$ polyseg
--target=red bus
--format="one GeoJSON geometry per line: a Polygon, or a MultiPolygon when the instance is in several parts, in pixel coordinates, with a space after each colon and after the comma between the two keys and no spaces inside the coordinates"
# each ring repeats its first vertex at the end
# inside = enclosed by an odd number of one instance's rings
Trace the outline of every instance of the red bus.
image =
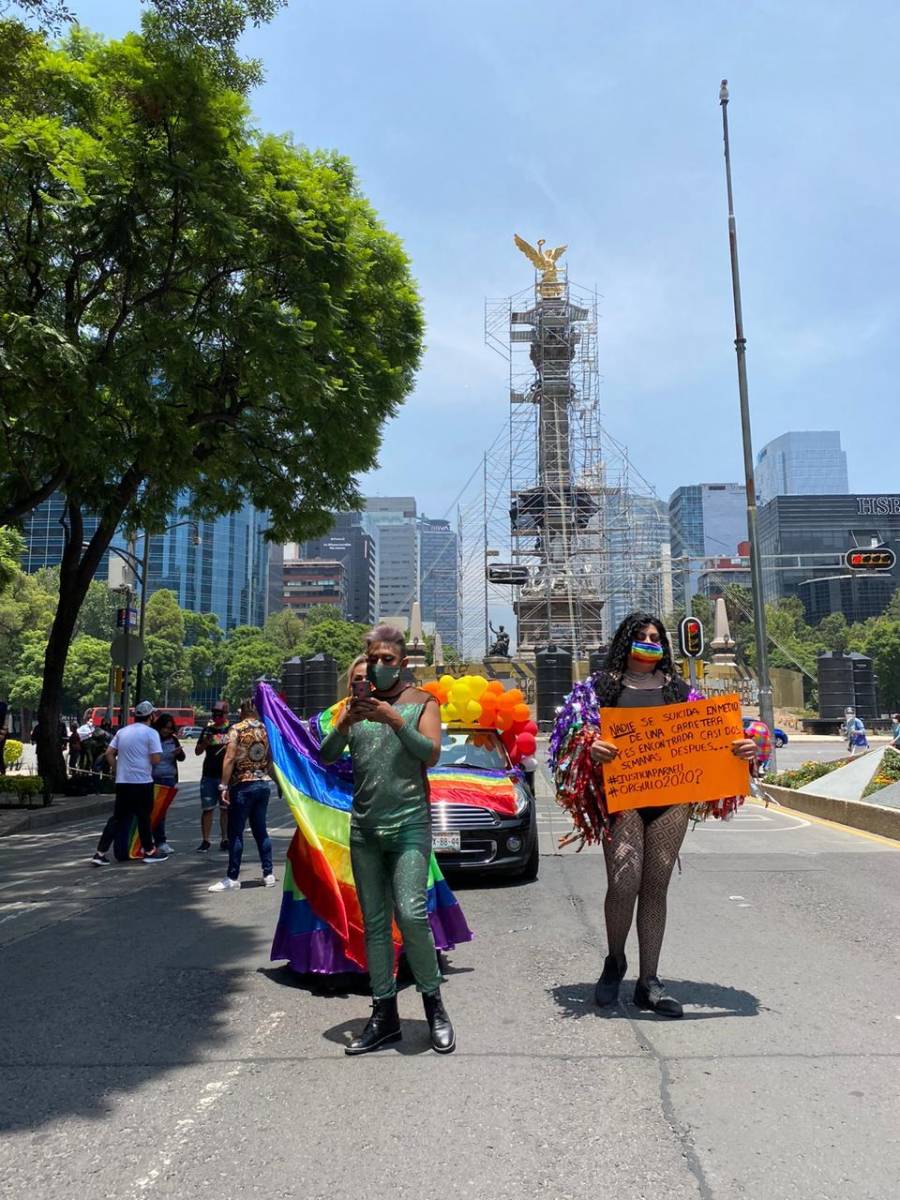
{"type": "MultiPolygon", "coordinates": [[[[106,717],[110,717],[113,727],[117,727],[122,709],[118,706],[111,710],[105,707],[92,707],[85,710],[82,723],[89,723],[98,728],[106,717]]],[[[161,707],[160,710],[170,714],[174,719],[175,726],[178,730],[196,725],[195,710],[191,708],[161,707]]],[[[129,708],[129,724],[134,722],[134,709],[129,708]]]]}

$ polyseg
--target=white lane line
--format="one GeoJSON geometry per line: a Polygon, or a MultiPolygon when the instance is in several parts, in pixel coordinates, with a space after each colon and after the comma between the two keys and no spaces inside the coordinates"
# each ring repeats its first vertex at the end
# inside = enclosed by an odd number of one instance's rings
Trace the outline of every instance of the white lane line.
{"type": "MultiPolygon", "coordinates": [[[[189,1114],[177,1119],[171,1132],[161,1143],[156,1159],[160,1165],[149,1168],[133,1182],[129,1195],[129,1200],[136,1200],[152,1189],[164,1173],[187,1148],[194,1134],[200,1132],[200,1124],[212,1111],[222,1098],[228,1095],[246,1065],[246,1060],[238,1063],[220,1079],[212,1080],[203,1085],[189,1114]]],[[[248,1047],[252,1051],[257,1051],[275,1031],[286,1014],[281,1010],[268,1015],[250,1037],[248,1047]]]]}

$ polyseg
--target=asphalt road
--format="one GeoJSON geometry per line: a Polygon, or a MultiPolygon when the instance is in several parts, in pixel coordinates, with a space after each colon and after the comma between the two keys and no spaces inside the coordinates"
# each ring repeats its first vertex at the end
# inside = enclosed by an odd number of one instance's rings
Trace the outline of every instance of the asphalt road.
{"type": "MultiPolygon", "coordinates": [[[[88,867],[99,822],[11,837],[0,843],[0,1130],[0,1195],[45,1200],[315,1198],[531,1197],[696,1200],[883,1200],[897,1194],[900,1154],[896,1132],[899,1107],[900,846],[751,806],[732,821],[691,831],[670,894],[670,923],[661,969],[688,1010],[680,1023],[638,1013],[629,1002],[602,1016],[590,1000],[602,954],[603,867],[598,852],[552,854],[564,824],[545,796],[541,803],[542,873],[537,884],[502,886],[468,881],[458,892],[477,939],[453,953],[444,998],[457,1026],[459,1050],[447,1058],[429,1052],[420,1002],[409,989],[400,997],[406,1035],[398,1047],[364,1059],[346,1059],[342,1045],[368,1014],[364,995],[311,993],[267,961],[280,892],[261,888],[252,844],[240,893],[209,894],[205,887],[222,873],[223,856],[196,857],[196,784],[177,799],[168,834],[180,853],[164,864],[88,867]]],[[[276,801],[271,812],[279,862],[291,836],[289,817],[276,801]]]]}

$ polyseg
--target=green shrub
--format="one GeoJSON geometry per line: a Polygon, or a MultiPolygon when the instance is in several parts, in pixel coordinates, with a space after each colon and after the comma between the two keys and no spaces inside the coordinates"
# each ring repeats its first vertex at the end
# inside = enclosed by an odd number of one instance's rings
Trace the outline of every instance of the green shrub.
{"type": "Polygon", "coordinates": [[[5,766],[8,768],[16,766],[21,760],[23,753],[23,742],[11,738],[6,741],[3,753],[5,766]]]}
{"type": "Polygon", "coordinates": [[[12,795],[14,804],[20,804],[33,801],[35,797],[41,796],[44,789],[44,780],[38,776],[2,776],[0,780],[0,802],[9,803],[8,796],[12,795]]]}

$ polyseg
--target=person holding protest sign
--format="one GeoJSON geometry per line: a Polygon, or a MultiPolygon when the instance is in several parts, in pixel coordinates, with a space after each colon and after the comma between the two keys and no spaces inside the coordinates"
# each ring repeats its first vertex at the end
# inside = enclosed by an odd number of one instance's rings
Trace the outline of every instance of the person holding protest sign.
{"type": "MultiPolygon", "coordinates": [[[[626,617],[614,635],[604,668],[573,689],[560,709],[550,743],[550,757],[560,803],[570,811],[578,828],[560,841],[561,846],[574,841],[603,841],[608,883],[605,905],[608,953],[594,993],[598,1006],[614,1005],[627,968],[625,948],[637,904],[637,927],[640,961],[634,1001],[638,1008],[669,1017],[682,1017],[682,1006],[666,994],[657,973],[666,920],[668,886],[691,816],[727,815],[741,800],[734,797],[700,805],[681,802],[667,805],[658,793],[651,804],[610,812],[600,767],[615,762],[621,750],[601,726],[600,709],[644,709],[685,703],[700,698],[675,672],[669,639],[663,621],[651,614],[636,612],[626,617]]],[[[750,764],[756,759],[756,742],[742,736],[731,740],[731,753],[750,764]]],[[[687,767],[681,775],[693,777],[687,767]]]]}

